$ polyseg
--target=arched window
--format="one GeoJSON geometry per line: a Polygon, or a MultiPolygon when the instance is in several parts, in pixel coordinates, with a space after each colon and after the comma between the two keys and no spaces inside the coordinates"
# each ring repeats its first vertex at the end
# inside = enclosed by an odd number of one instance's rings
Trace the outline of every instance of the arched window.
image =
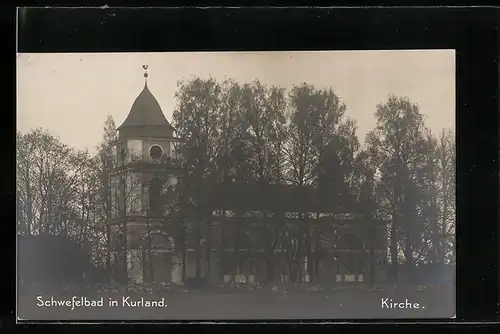
{"type": "Polygon", "coordinates": [[[150,215],[160,215],[161,213],[161,198],[162,182],[157,178],[153,178],[150,183],[149,190],[149,211],[150,215]]]}
{"type": "Polygon", "coordinates": [[[150,245],[152,249],[167,249],[171,250],[175,249],[175,240],[168,234],[164,232],[158,230],[154,230],[149,233],[145,233],[142,237],[144,244],[144,248],[148,248],[150,245]]]}

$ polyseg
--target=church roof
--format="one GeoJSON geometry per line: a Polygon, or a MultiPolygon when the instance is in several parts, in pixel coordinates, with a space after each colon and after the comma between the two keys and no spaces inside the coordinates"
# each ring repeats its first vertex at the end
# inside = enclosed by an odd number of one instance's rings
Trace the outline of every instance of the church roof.
{"type": "Polygon", "coordinates": [[[311,212],[334,213],[357,213],[362,212],[360,204],[355,197],[349,194],[340,195],[322,193],[316,189],[310,186],[301,187],[292,185],[259,184],[238,184],[234,183],[220,184],[206,184],[206,192],[200,191],[206,196],[204,199],[209,207],[220,209],[240,209],[244,211],[276,210],[281,208],[286,212],[311,212]]]}
{"type": "Polygon", "coordinates": [[[123,123],[118,128],[118,130],[128,127],[146,127],[150,126],[155,127],[164,127],[169,129],[173,129],[172,125],[166,119],[157,100],[149,89],[146,81],[144,88],[135,100],[127,117],[123,123]]]}

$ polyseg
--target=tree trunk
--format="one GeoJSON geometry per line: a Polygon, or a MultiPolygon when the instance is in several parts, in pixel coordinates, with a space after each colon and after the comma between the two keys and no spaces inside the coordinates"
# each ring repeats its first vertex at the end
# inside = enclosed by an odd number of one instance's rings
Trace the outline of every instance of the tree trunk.
{"type": "Polygon", "coordinates": [[[299,274],[300,269],[299,258],[299,253],[300,231],[299,234],[299,238],[293,238],[290,234],[290,229],[287,230],[288,236],[286,237],[287,241],[287,258],[289,266],[289,276],[288,278],[290,282],[294,284],[294,285],[298,283],[300,272],[299,274]]]}
{"type": "Polygon", "coordinates": [[[319,224],[319,222],[315,230],[315,242],[314,263],[314,280],[317,281],[320,279],[319,270],[320,272],[320,263],[321,249],[321,245],[320,241],[321,239],[321,228],[319,224]]]}
{"type": "Polygon", "coordinates": [[[312,228],[308,226],[308,230],[306,238],[305,247],[305,257],[304,259],[305,271],[307,274],[309,279],[309,283],[312,279],[313,275],[313,266],[312,261],[313,261],[311,257],[312,253],[311,247],[312,247],[311,239],[312,235],[312,228]]]}
{"type": "Polygon", "coordinates": [[[128,247],[127,242],[128,244],[127,235],[128,234],[127,227],[127,212],[126,189],[126,182],[123,178],[121,179],[123,192],[122,193],[122,200],[123,208],[122,206],[123,226],[123,238],[124,270],[124,283],[125,283],[127,287],[127,292],[128,290],[128,285],[129,281],[128,274],[128,247]]]}
{"type": "Polygon", "coordinates": [[[112,248],[111,241],[111,230],[110,226],[111,222],[111,179],[107,175],[109,175],[109,172],[106,172],[106,179],[105,184],[106,184],[105,193],[106,204],[105,208],[106,212],[105,211],[106,219],[106,236],[107,246],[106,263],[108,276],[108,280],[111,281],[111,246],[112,248]]]}
{"type": "Polygon", "coordinates": [[[220,230],[221,236],[220,241],[219,256],[220,260],[219,275],[219,280],[224,283],[224,275],[226,274],[225,270],[226,266],[226,258],[225,254],[226,242],[226,234],[225,221],[226,214],[224,210],[223,214],[223,218],[221,223],[220,226],[221,232],[220,230]]]}
{"type": "MultiPolygon", "coordinates": [[[[429,166],[429,170],[431,185],[432,195],[430,199],[431,203],[430,206],[430,210],[429,219],[432,231],[431,240],[432,238],[433,251],[432,253],[433,257],[432,261],[438,265],[443,263],[444,257],[444,253],[442,247],[441,237],[442,233],[441,229],[439,227],[439,221],[437,207],[436,203],[437,197],[436,199],[437,192],[435,186],[436,182],[436,178],[434,164],[431,156],[427,162],[429,166]]],[[[446,174],[443,168],[443,173],[442,177],[443,181],[446,180],[446,174]]],[[[445,198],[443,198],[443,208],[446,208],[445,198]]],[[[446,214],[443,210],[443,218],[446,214]]],[[[445,195],[446,191],[442,194],[445,195]]]]}
{"type": "Polygon", "coordinates": [[[111,281],[111,233],[109,224],[109,220],[108,219],[106,226],[106,244],[107,248],[106,257],[106,268],[107,276],[108,281],[111,281]]]}
{"type": "MultiPolygon", "coordinates": [[[[52,194],[51,177],[49,179],[49,187],[48,194],[47,199],[48,197],[47,204],[47,228],[46,226],[47,233],[51,234],[51,231],[53,235],[54,233],[54,225],[52,208],[53,204],[52,194]]],[[[82,208],[83,208],[85,203],[83,203],[82,208]]],[[[82,215],[83,217],[83,213],[82,211],[82,215]]]]}
{"type": "Polygon", "coordinates": [[[413,245],[412,240],[414,231],[413,230],[413,225],[415,217],[413,209],[413,194],[414,188],[410,181],[406,181],[409,183],[404,188],[405,195],[403,201],[403,212],[405,240],[404,246],[405,248],[404,255],[405,253],[405,264],[407,276],[409,281],[412,282],[416,279],[415,275],[413,253],[413,245]]]}
{"type": "Polygon", "coordinates": [[[392,271],[392,277],[394,282],[398,282],[398,236],[397,234],[399,226],[398,225],[398,221],[397,212],[393,212],[392,222],[390,240],[391,265],[392,271]]]}
{"type": "Polygon", "coordinates": [[[407,220],[405,217],[405,264],[406,270],[408,277],[409,282],[413,282],[415,278],[414,275],[414,270],[413,251],[411,239],[412,237],[412,230],[411,228],[412,220],[410,216],[407,220]]]}
{"type": "MultiPolygon", "coordinates": [[[[280,232],[278,227],[274,226],[273,231],[273,238],[270,238],[271,248],[270,246],[269,261],[270,268],[269,275],[269,283],[274,282],[276,278],[276,250],[278,245],[280,241],[280,232]]],[[[268,235],[271,232],[267,231],[268,235]]]]}
{"type": "Polygon", "coordinates": [[[149,267],[149,272],[150,282],[154,282],[154,266],[152,252],[152,239],[150,222],[149,217],[149,211],[148,209],[146,213],[147,235],[147,241],[148,243],[147,248],[149,267]]]}
{"type": "Polygon", "coordinates": [[[391,268],[392,276],[394,282],[397,283],[399,279],[398,243],[399,221],[399,212],[400,196],[399,185],[396,184],[393,189],[393,198],[392,219],[390,239],[391,268]]]}
{"type": "Polygon", "coordinates": [[[235,245],[235,265],[233,268],[232,282],[235,283],[235,279],[237,274],[239,274],[240,266],[240,226],[239,222],[236,222],[236,230],[234,234],[233,234],[235,245]]]}
{"type": "Polygon", "coordinates": [[[186,268],[187,264],[186,263],[186,239],[185,234],[186,234],[184,222],[182,218],[180,220],[180,235],[181,251],[181,255],[182,259],[181,260],[182,264],[181,271],[181,281],[184,285],[186,282],[186,268]]]}
{"type": "Polygon", "coordinates": [[[27,223],[26,221],[27,226],[28,236],[32,234],[31,228],[32,230],[33,216],[33,210],[32,205],[33,201],[31,191],[30,180],[29,167],[26,167],[26,173],[25,177],[26,179],[25,183],[26,189],[26,197],[27,223]]]}
{"type": "Polygon", "coordinates": [[[310,228],[307,224],[309,223],[305,217],[305,213],[301,213],[300,216],[299,237],[298,239],[297,262],[297,267],[298,272],[297,279],[297,284],[303,282],[304,278],[305,266],[305,259],[307,252],[307,241],[309,233],[310,228]]]}
{"type": "Polygon", "coordinates": [[[369,218],[370,224],[370,237],[369,254],[370,260],[369,258],[370,282],[370,286],[374,287],[373,286],[375,283],[376,278],[375,275],[375,261],[376,263],[375,254],[375,243],[377,239],[377,230],[375,224],[375,223],[370,214],[369,218]]]}
{"type": "Polygon", "coordinates": [[[124,275],[123,279],[125,284],[128,286],[128,258],[127,239],[127,227],[126,220],[124,220],[123,227],[123,251],[124,261],[123,259],[124,270],[123,275],[124,275]]]}
{"type": "Polygon", "coordinates": [[[201,221],[202,219],[201,214],[198,214],[197,217],[195,232],[195,248],[196,268],[195,266],[196,272],[195,276],[197,281],[202,278],[201,277],[201,248],[200,244],[201,240],[201,221]]]}
{"type": "Polygon", "coordinates": [[[179,208],[178,216],[179,224],[179,231],[178,231],[181,256],[181,280],[182,284],[186,284],[186,230],[184,218],[185,206],[185,198],[184,189],[179,182],[179,194],[178,192],[179,208]]]}
{"type": "Polygon", "coordinates": [[[310,243],[308,259],[309,259],[308,264],[310,280],[311,282],[316,281],[317,265],[318,265],[317,252],[318,242],[319,244],[318,235],[320,212],[316,212],[316,221],[312,229],[310,238],[312,239],[310,243]],[[315,248],[313,253],[312,248],[315,248]]]}
{"type": "Polygon", "coordinates": [[[265,249],[265,268],[266,272],[265,281],[267,285],[273,281],[274,272],[273,274],[272,260],[273,254],[272,243],[269,234],[268,221],[267,223],[267,219],[263,227],[263,233],[265,249]]]}
{"type": "Polygon", "coordinates": [[[211,267],[211,260],[212,262],[211,249],[212,244],[211,241],[212,219],[212,215],[211,213],[206,222],[207,227],[206,228],[206,272],[206,281],[210,283],[211,267]]]}

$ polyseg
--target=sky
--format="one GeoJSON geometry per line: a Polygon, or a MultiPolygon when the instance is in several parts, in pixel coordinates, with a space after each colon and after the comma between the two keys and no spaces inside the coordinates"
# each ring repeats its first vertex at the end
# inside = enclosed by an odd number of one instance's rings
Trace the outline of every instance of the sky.
{"type": "Polygon", "coordinates": [[[135,99],[144,87],[143,64],[148,64],[148,87],[158,100],[167,119],[171,121],[176,102],[174,98],[178,81],[196,77],[205,78],[212,77],[218,80],[231,78],[241,83],[249,82],[257,79],[263,84],[280,86],[289,89],[298,84],[306,82],[320,88],[332,88],[347,107],[346,115],[356,120],[358,127],[357,136],[362,144],[366,134],[376,126],[374,114],[377,105],[386,102],[390,94],[409,97],[412,102],[419,105],[429,129],[437,134],[443,129],[455,129],[455,50],[410,50],[405,51],[362,51],[238,52],[98,53],[42,53],[38,54],[18,53],[17,58],[17,129],[24,133],[39,127],[47,129],[64,143],[72,147],[94,151],[102,138],[104,122],[108,114],[112,115],[118,127],[125,120],[135,99]]]}

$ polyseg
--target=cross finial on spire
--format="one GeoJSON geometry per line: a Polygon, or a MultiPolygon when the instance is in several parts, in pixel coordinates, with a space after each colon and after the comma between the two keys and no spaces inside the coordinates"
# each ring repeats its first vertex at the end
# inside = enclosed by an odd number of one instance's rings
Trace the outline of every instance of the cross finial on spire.
{"type": "Polygon", "coordinates": [[[147,74],[148,65],[142,65],[142,66],[145,71],[144,75],[145,79],[145,83],[147,86],[147,82],[148,72],[147,74]]]}

